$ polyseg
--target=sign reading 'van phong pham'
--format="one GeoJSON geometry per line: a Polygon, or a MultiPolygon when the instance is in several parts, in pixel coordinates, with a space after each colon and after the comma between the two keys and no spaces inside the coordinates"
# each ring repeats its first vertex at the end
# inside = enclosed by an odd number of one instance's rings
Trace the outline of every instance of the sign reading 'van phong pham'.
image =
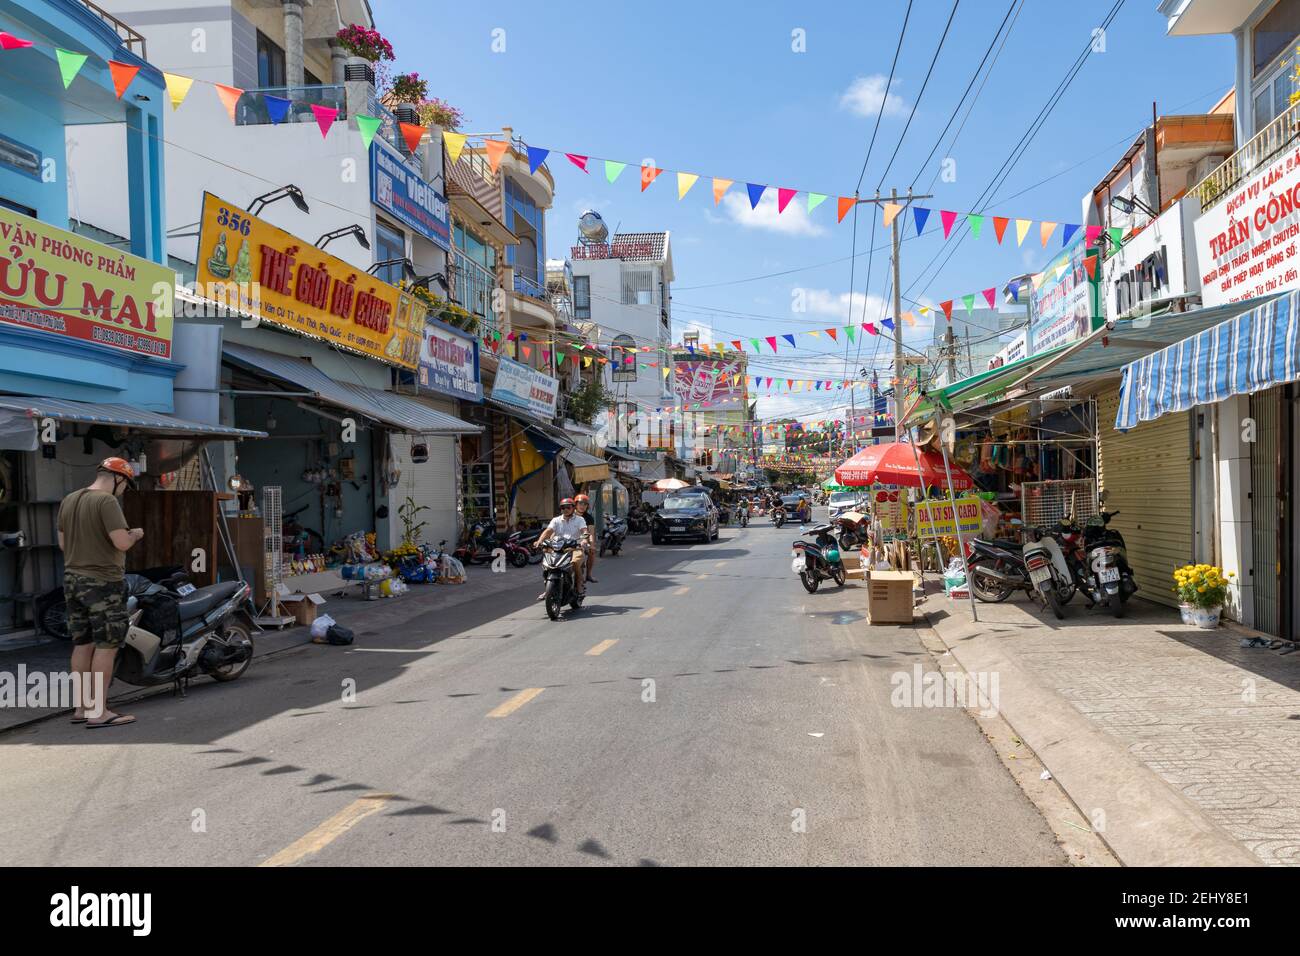
{"type": "Polygon", "coordinates": [[[136,354],[170,359],[172,344],[172,303],[176,277],[171,269],[16,212],[4,211],[0,218],[0,323],[85,341],[136,354]]]}

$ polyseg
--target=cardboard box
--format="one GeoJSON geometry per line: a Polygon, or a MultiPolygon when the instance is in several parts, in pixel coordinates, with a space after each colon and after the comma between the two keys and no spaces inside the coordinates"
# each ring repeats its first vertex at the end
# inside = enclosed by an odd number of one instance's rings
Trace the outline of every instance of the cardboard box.
{"type": "Polygon", "coordinates": [[[867,578],[868,596],[868,620],[870,624],[910,624],[913,619],[913,603],[912,592],[915,579],[911,572],[889,571],[871,571],[867,578]]]}
{"type": "Polygon", "coordinates": [[[279,599],[285,610],[293,614],[297,624],[304,626],[311,626],[318,614],[318,608],[325,603],[325,599],[319,594],[300,594],[283,595],[279,599]]]}

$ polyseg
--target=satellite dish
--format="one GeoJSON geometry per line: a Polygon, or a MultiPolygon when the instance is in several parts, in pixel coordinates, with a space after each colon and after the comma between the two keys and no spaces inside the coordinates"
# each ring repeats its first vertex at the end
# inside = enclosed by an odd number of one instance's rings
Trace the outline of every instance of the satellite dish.
{"type": "Polygon", "coordinates": [[[593,210],[587,210],[582,213],[578,222],[580,233],[585,240],[591,242],[603,242],[608,238],[609,232],[604,220],[599,213],[593,210]]]}

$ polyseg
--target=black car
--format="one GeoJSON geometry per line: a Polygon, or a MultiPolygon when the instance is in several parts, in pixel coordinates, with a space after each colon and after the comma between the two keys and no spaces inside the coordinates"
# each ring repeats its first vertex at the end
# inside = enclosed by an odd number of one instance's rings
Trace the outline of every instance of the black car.
{"type": "Polygon", "coordinates": [[[811,510],[813,500],[810,495],[796,493],[782,496],[781,501],[789,517],[795,517],[800,499],[803,498],[808,504],[811,510]]]}
{"type": "Polygon", "coordinates": [[[653,545],[675,538],[693,538],[705,543],[718,538],[719,513],[708,494],[684,494],[676,493],[666,497],[662,506],[654,515],[651,525],[651,537],[653,545]]]}

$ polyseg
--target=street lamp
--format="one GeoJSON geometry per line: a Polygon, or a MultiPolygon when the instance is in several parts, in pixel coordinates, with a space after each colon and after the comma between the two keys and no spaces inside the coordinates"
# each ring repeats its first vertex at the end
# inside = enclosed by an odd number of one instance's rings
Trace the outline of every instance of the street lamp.
{"type": "Polygon", "coordinates": [[[249,204],[248,211],[250,215],[258,215],[265,206],[273,202],[287,197],[291,199],[299,210],[305,214],[310,214],[310,209],[301,190],[295,185],[290,184],[254,198],[249,204]]]}
{"type": "Polygon", "coordinates": [[[449,283],[444,273],[433,273],[416,279],[413,284],[414,289],[422,287],[428,290],[430,281],[437,281],[445,292],[450,292],[449,283]]]}
{"type": "Polygon", "coordinates": [[[314,245],[322,249],[333,240],[350,234],[354,236],[363,249],[369,250],[371,246],[365,232],[359,224],[353,224],[322,235],[315,241],[314,245]]]}
{"type": "Polygon", "coordinates": [[[391,266],[400,264],[402,267],[403,277],[409,281],[413,281],[416,276],[414,265],[409,258],[403,257],[398,257],[375,262],[367,269],[367,273],[376,276],[379,270],[391,266]]]}
{"type": "Polygon", "coordinates": [[[1131,197],[1118,195],[1111,198],[1110,205],[1115,206],[1128,215],[1132,215],[1135,209],[1139,209],[1153,219],[1158,218],[1158,213],[1147,204],[1135,196],[1131,197]]]}

